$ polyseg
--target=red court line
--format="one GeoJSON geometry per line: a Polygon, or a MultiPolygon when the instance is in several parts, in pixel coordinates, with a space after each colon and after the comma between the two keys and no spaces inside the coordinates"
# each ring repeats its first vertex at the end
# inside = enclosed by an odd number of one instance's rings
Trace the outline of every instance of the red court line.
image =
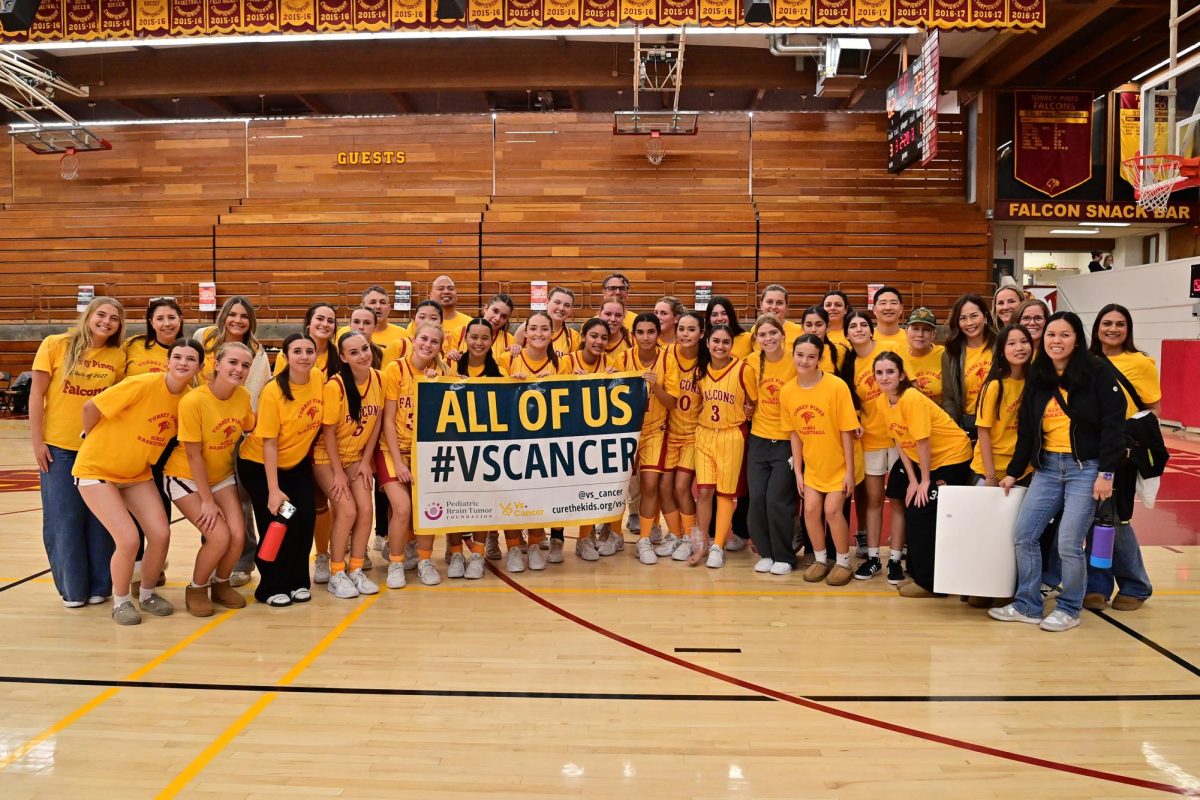
{"type": "Polygon", "coordinates": [[[25,513],[41,510],[41,507],[36,507],[34,508],[4,512],[0,512],[0,516],[25,513]]]}
{"type": "Polygon", "coordinates": [[[562,617],[607,638],[669,663],[726,683],[785,702],[851,721],[918,739],[1055,771],[1183,796],[1200,797],[1200,791],[1186,788],[1049,760],[1013,752],[888,722],[826,705],[779,691],[710,669],[630,639],[573,614],[516,582],[490,562],[486,563],[487,568],[503,582],[527,598],[562,617]]]}

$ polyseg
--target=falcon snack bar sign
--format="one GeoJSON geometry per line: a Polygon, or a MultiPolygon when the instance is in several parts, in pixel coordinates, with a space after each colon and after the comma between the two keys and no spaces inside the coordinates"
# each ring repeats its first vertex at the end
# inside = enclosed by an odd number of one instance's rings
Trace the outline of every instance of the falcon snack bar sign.
{"type": "MultiPolygon", "coordinates": [[[[41,0],[31,31],[0,31],[0,42],[41,41],[79,41],[198,36],[503,27],[524,28],[586,28],[625,25],[722,27],[743,26],[745,0],[468,0],[465,20],[437,19],[437,0],[41,0]]],[[[914,26],[929,29],[1044,29],[1046,0],[775,0],[773,27],[914,26]]]]}

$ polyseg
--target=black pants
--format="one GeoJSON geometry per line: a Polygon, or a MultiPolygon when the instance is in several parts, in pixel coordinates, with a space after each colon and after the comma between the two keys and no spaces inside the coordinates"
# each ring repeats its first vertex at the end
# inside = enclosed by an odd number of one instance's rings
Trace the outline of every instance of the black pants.
{"type": "MultiPolygon", "coordinates": [[[[261,575],[255,591],[255,597],[262,603],[275,594],[288,594],[297,589],[310,587],[309,556],[312,549],[315,512],[313,497],[313,480],[311,463],[306,459],[290,469],[278,469],[279,488],[297,509],[291,519],[284,521],[288,528],[275,560],[269,563],[255,556],[255,563],[261,575]]],[[[278,519],[267,510],[268,487],[264,465],[239,458],[237,462],[238,478],[251,498],[260,547],[270,523],[278,519]]]]}
{"type": "MultiPolygon", "coordinates": [[[[908,551],[907,569],[909,574],[920,587],[932,592],[934,587],[937,509],[937,493],[940,485],[971,485],[973,474],[969,461],[948,465],[932,470],[930,477],[929,502],[922,507],[911,505],[905,507],[905,532],[908,551]]],[[[914,461],[915,479],[920,482],[920,466],[914,461]]]]}
{"type": "Polygon", "coordinates": [[[796,560],[792,547],[794,524],[797,508],[797,496],[795,475],[789,461],[792,455],[790,440],[769,440],[751,434],[748,441],[747,480],[749,486],[748,511],[749,531],[760,556],[795,566],[796,560]]]}
{"type": "Polygon", "coordinates": [[[386,539],[388,536],[388,532],[390,505],[385,492],[382,491],[377,487],[374,493],[375,517],[375,536],[386,539]]]}
{"type": "MultiPolygon", "coordinates": [[[[152,466],[152,480],[162,502],[169,526],[172,514],[171,501],[164,491],[163,486],[165,459],[161,459],[158,463],[152,466]]],[[[139,536],[139,545],[136,560],[141,561],[143,557],[145,548],[145,536],[138,521],[131,515],[139,536]]]]}

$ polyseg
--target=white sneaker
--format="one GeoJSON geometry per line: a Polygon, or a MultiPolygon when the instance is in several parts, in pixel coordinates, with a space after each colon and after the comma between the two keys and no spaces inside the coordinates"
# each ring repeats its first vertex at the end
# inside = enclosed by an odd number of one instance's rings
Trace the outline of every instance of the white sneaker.
{"type": "Polygon", "coordinates": [[[106,596],[97,595],[93,595],[88,597],[87,601],[86,601],[88,605],[97,605],[105,602],[110,598],[106,596]]]}
{"type": "Polygon", "coordinates": [[[402,562],[391,562],[388,564],[386,584],[388,589],[400,589],[406,587],[406,580],[402,562]]]}
{"type": "Polygon", "coordinates": [[[635,514],[630,514],[627,519],[627,528],[631,533],[640,534],[640,520],[639,516],[635,514]]]}
{"type": "Polygon", "coordinates": [[[793,566],[785,562],[774,562],[769,571],[772,575],[785,575],[790,574],[793,570],[793,566]]]}
{"type": "Polygon", "coordinates": [[[678,546],[681,540],[677,535],[668,533],[655,548],[655,555],[662,557],[668,557],[672,555],[674,551],[678,546]]]}
{"type": "Polygon", "coordinates": [[[1051,632],[1061,632],[1071,629],[1080,625],[1080,618],[1071,616],[1065,612],[1056,609],[1049,615],[1040,622],[1040,629],[1051,632]]]}
{"type": "Polygon", "coordinates": [[[623,536],[615,532],[610,532],[607,538],[600,540],[597,546],[597,550],[600,556],[611,556],[624,549],[624,540],[623,536]]]}
{"type": "Polygon", "coordinates": [[[725,559],[723,549],[716,547],[712,547],[709,551],[706,563],[707,568],[717,569],[723,567],[725,559]]]}
{"type": "Polygon", "coordinates": [[[661,529],[658,525],[653,525],[651,531],[649,538],[650,544],[657,546],[663,541],[663,533],[661,529]]]}
{"type": "Polygon", "coordinates": [[[995,620],[1005,622],[1020,622],[1038,625],[1042,623],[1041,619],[1025,615],[1017,610],[1014,604],[1011,603],[999,608],[992,608],[988,610],[988,615],[995,620]]]}
{"type": "Polygon", "coordinates": [[[416,540],[414,539],[409,541],[405,547],[404,554],[404,570],[411,571],[417,568],[419,558],[418,557],[416,540]]]}
{"type": "Polygon", "coordinates": [[[519,573],[525,571],[525,562],[521,550],[517,547],[513,547],[508,550],[506,566],[506,570],[510,573],[519,573]]]}
{"type": "Polygon", "coordinates": [[[388,546],[387,542],[387,538],[377,535],[373,535],[369,544],[368,550],[373,550],[378,552],[385,556],[387,555],[387,550],[388,546]]]}
{"type": "Polygon", "coordinates": [[[332,575],[327,585],[327,590],[336,597],[340,599],[350,599],[359,596],[359,591],[350,577],[346,572],[342,571],[332,575]]]}
{"type": "Polygon", "coordinates": [[[331,575],[330,568],[330,557],[326,554],[320,554],[316,556],[314,564],[314,571],[313,582],[319,584],[327,584],[330,580],[331,575]]]}
{"type": "Polygon", "coordinates": [[[464,573],[464,577],[468,580],[478,580],[482,578],[484,574],[485,565],[484,556],[476,553],[472,553],[469,559],[467,559],[464,573]]]}
{"type": "Polygon", "coordinates": [[[730,534],[728,541],[727,541],[724,549],[729,552],[736,552],[744,549],[747,545],[747,540],[735,534],[730,534]]]}
{"type": "Polygon", "coordinates": [[[489,532],[486,538],[484,555],[488,560],[497,561],[501,560],[503,556],[499,544],[499,534],[496,532],[489,532]]]}
{"type": "Polygon", "coordinates": [[[64,600],[62,601],[65,608],[71,609],[84,607],[88,602],[81,600],[64,600]]]}
{"type": "Polygon", "coordinates": [[[551,535],[548,532],[541,541],[538,549],[545,550],[549,550],[550,542],[553,540],[551,535]]]}
{"type": "Polygon", "coordinates": [[[379,589],[378,585],[368,578],[362,569],[356,569],[350,574],[350,578],[359,594],[368,595],[379,594],[379,589]]]}
{"type": "Polygon", "coordinates": [[[527,556],[529,569],[536,571],[544,570],[546,566],[546,557],[541,551],[541,547],[529,547],[527,556]]]}
{"type": "Polygon", "coordinates": [[[580,558],[586,561],[597,561],[601,557],[594,539],[590,536],[578,538],[575,547],[575,554],[580,558]]]}
{"type": "Polygon", "coordinates": [[[452,554],[447,569],[447,577],[451,579],[458,579],[463,578],[465,574],[466,562],[462,554],[457,552],[452,554]]]}
{"type": "Polygon", "coordinates": [[[374,565],[369,550],[364,555],[364,562],[362,568],[364,570],[369,570],[373,569],[374,565]]]}
{"type": "Polygon", "coordinates": [[[417,572],[422,584],[429,586],[439,585],[441,581],[441,577],[432,559],[424,559],[419,561],[417,568],[417,572]]]}
{"type": "Polygon", "coordinates": [[[564,557],[564,544],[563,540],[557,539],[551,539],[549,549],[546,556],[546,562],[554,564],[563,563],[564,557]]]}
{"type": "Polygon", "coordinates": [[[775,562],[771,558],[763,557],[758,560],[754,566],[754,571],[758,573],[769,573],[775,562]]]}
{"type": "Polygon", "coordinates": [[[248,584],[251,578],[250,573],[246,571],[235,570],[231,573],[230,582],[231,586],[238,587],[248,584]]]}
{"type": "Polygon", "coordinates": [[[645,565],[653,565],[657,563],[658,557],[649,538],[639,538],[636,547],[636,554],[640,562],[645,565]]]}
{"type": "Polygon", "coordinates": [[[691,557],[693,550],[692,542],[687,537],[678,541],[676,546],[671,553],[671,558],[676,561],[687,561],[691,557]]]}

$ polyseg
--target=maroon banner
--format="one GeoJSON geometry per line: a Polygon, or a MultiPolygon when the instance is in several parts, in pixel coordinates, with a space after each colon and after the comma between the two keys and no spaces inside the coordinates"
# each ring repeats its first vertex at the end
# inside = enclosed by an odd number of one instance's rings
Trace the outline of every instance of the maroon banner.
{"type": "Polygon", "coordinates": [[[541,0],[505,0],[505,27],[541,27],[543,22],[543,10],[541,0]]]}
{"type": "Polygon", "coordinates": [[[276,32],[279,27],[279,0],[244,0],[243,9],[243,24],[245,32],[263,33],[276,32]]]}
{"type": "Polygon", "coordinates": [[[1088,181],[1092,174],[1092,92],[1044,91],[1015,91],[1014,175],[1017,180],[1050,197],[1055,197],[1088,181]]]}
{"type": "Polygon", "coordinates": [[[969,0],[933,0],[933,24],[940,27],[953,28],[965,26],[969,22],[970,8],[969,0]]]}
{"type": "Polygon", "coordinates": [[[583,0],[583,24],[590,27],[616,27],[619,23],[619,0],[583,0]]]}
{"type": "Polygon", "coordinates": [[[850,0],[816,0],[815,4],[814,23],[821,25],[852,25],[854,21],[853,9],[850,0]]]}
{"type": "Polygon", "coordinates": [[[1045,0],[1009,0],[1010,14],[1009,21],[1011,25],[1023,27],[1043,27],[1045,23],[1045,0]]]}
{"type": "Polygon", "coordinates": [[[678,24],[693,24],[698,21],[699,9],[699,0],[659,0],[659,24],[665,25],[678,24]]]}
{"type": "Polygon", "coordinates": [[[33,22],[28,33],[28,40],[33,41],[50,41],[64,39],[66,26],[62,0],[43,0],[39,6],[33,22]]]}
{"type": "Polygon", "coordinates": [[[134,5],[133,0],[103,0],[100,7],[102,31],[105,38],[119,38],[132,37],[135,31],[134,22],[134,5]]]}
{"type": "Polygon", "coordinates": [[[897,26],[917,26],[927,23],[932,19],[931,0],[895,0],[894,12],[892,23],[897,26]]]}
{"type": "Polygon", "coordinates": [[[1008,7],[1007,0],[974,0],[971,9],[971,24],[976,27],[1001,27],[1007,24],[1008,7]]]}

